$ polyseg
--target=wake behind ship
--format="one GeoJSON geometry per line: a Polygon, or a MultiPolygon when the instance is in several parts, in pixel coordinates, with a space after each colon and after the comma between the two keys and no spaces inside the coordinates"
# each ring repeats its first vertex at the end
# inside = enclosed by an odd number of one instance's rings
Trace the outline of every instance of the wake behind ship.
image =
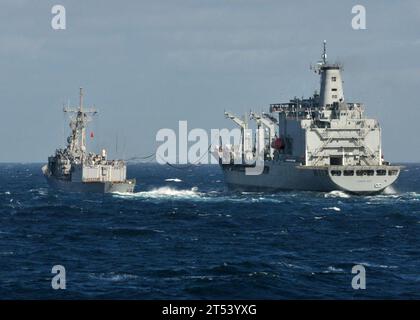
{"type": "Polygon", "coordinates": [[[345,102],[341,74],[341,65],[327,63],[326,44],[324,40],[324,50],[321,61],[316,64],[315,71],[321,76],[320,92],[307,99],[295,98],[286,103],[270,104],[270,113],[251,113],[250,118],[256,121],[258,135],[255,139],[260,141],[261,148],[254,142],[248,128],[248,114],[242,119],[226,112],[226,117],[234,121],[241,129],[241,143],[237,145],[225,145],[216,152],[225,177],[225,181],[230,188],[258,190],[287,190],[330,191],[337,190],[360,194],[379,193],[394,183],[399,175],[401,167],[393,165],[383,159],[381,140],[381,129],[377,120],[365,117],[363,104],[345,102]],[[247,169],[254,165],[259,154],[264,166],[260,174],[247,174],[247,169]]]}
{"type": "Polygon", "coordinates": [[[80,100],[79,107],[74,109],[64,108],[64,112],[72,115],[70,123],[71,133],[67,140],[68,143],[65,149],[57,149],[54,155],[48,158],[48,163],[42,167],[42,171],[47,180],[48,184],[53,188],[70,192],[87,192],[108,193],[119,192],[124,193],[133,191],[136,183],[136,179],[126,179],[126,163],[122,160],[108,160],[106,150],[102,150],[101,155],[86,151],[86,128],[87,122],[91,120],[91,116],[98,112],[93,109],[84,109],[83,104],[83,91],[80,87],[80,100]]]}

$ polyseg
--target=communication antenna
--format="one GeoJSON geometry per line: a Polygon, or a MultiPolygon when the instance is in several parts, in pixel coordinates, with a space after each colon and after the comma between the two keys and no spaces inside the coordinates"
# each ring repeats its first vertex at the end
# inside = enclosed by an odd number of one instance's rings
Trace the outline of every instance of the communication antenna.
{"type": "Polygon", "coordinates": [[[323,51],[322,58],[323,64],[326,64],[327,62],[327,56],[326,45],[327,41],[325,39],[323,42],[323,51]]]}
{"type": "Polygon", "coordinates": [[[83,89],[81,86],[79,89],[79,105],[80,111],[83,111],[83,89]]]}
{"type": "Polygon", "coordinates": [[[321,56],[321,60],[316,63],[315,66],[311,67],[313,66],[311,64],[310,69],[314,71],[315,73],[320,74],[322,66],[326,65],[327,63],[327,50],[326,45],[327,41],[325,39],[323,42],[323,52],[321,56]]]}

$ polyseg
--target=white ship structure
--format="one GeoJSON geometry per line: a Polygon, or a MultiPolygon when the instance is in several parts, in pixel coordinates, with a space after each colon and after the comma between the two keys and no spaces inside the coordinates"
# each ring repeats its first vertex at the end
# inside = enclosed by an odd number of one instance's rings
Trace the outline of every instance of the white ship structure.
{"type": "Polygon", "coordinates": [[[119,192],[124,193],[133,191],[136,183],[136,179],[126,179],[126,163],[122,160],[108,160],[106,149],[102,150],[101,155],[86,151],[86,127],[92,116],[98,112],[94,109],[85,109],[83,106],[83,91],[80,87],[80,102],[78,108],[64,108],[64,112],[70,115],[70,123],[71,133],[67,140],[68,143],[65,149],[57,149],[54,155],[48,158],[48,163],[42,167],[42,171],[47,180],[48,184],[55,189],[70,192],[86,192],[109,193],[119,192]]]}
{"type": "Polygon", "coordinates": [[[380,193],[397,181],[401,167],[384,161],[381,144],[381,129],[377,120],[365,117],[364,106],[360,103],[346,102],[344,98],[343,83],[341,75],[341,65],[327,62],[326,44],[324,40],[324,49],[321,60],[314,69],[320,76],[320,91],[307,99],[295,98],[285,103],[270,104],[270,113],[251,113],[242,119],[226,111],[225,116],[234,121],[241,129],[242,134],[240,145],[226,145],[218,149],[217,153],[226,183],[230,188],[252,190],[301,190],[329,192],[335,190],[359,194],[380,193]],[[263,143],[263,169],[260,175],[248,174],[246,169],[255,166],[249,159],[256,159],[257,144],[248,130],[248,122],[251,118],[263,134],[257,134],[263,143]]]}

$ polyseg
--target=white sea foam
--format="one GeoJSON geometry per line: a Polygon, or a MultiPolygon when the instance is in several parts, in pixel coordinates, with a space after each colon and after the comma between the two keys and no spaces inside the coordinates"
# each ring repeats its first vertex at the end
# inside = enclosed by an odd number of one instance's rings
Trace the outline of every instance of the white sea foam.
{"type": "Polygon", "coordinates": [[[0,251],[0,255],[5,256],[14,255],[14,252],[12,251],[2,251],[1,253],[0,251]]]}
{"type": "Polygon", "coordinates": [[[324,273],[340,273],[344,272],[344,270],[340,268],[335,268],[334,266],[330,266],[327,268],[328,269],[321,272],[324,273]]]}
{"type": "Polygon", "coordinates": [[[125,281],[134,279],[138,278],[138,276],[130,274],[120,274],[112,272],[108,273],[94,274],[90,274],[91,277],[97,279],[108,281],[118,282],[121,281],[125,281]]]}
{"type": "Polygon", "coordinates": [[[350,195],[342,191],[338,190],[334,190],[324,195],[324,197],[329,198],[327,197],[340,198],[350,198],[350,195]]]}
{"type": "Polygon", "coordinates": [[[182,180],[178,178],[169,178],[164,180],[167,182],[182,182],[182,180]]]}
{"type": "Polygon", "coordinates": [[[393,195],[398,193],[396,189],[392,186],[388,186],[388,187],[384,189],[383,193],[387,195],[393,195]]]}
{"type": "Polygon", "coordinates": [[[362,265],[366,267],[378,268],[389,269],[397,269],[398,267],[399,266],[391,265],[387,265],[379,264],[364,262],[356,262],[356,264],[362,265]]]}
{"type": "Polygon", "coordinates": [[[323,208],[323,210],[333,210],[338,212],[342,210],[338,207],[334,207],[336,206],[332,207],[323,208]]]}
{"type": "Polygon", "coordinates": [[[409,192],[406,194],[410,197],[415,198],[419,198],[420,196],[420,194],[415,192],[409,192]]]}
{"type": "Polygon", "coordinates": [[[118,196],[132,198],[150,198],[154,199],[167,198],[198,198],[202,195],[198,191],[197,187],[194,187],[188,190],[180,190],[169,187],[160,187],[160,188],[149,190],[151,191],[143,191],[135,193],[116,193],[113,195],[118,196]]]}

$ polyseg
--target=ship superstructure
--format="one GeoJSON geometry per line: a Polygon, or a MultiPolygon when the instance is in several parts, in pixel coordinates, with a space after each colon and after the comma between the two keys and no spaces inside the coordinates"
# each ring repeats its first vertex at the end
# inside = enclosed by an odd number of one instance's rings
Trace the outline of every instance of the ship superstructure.
{"type": "Polygon", "coordinates": [[[50,186],[66,191],[85,192],[98,192],[102,193],[115,192],[133,192],[136,183],[135,179],[126,179],[126,163],[122,160],[108,160],[106,149],[102,150],[101,154],[96,154],[92,152],[88,152],[86,148],[86,130],[87,124],[97,112],[94,108],[84,108],[83,103],[83,91],[80,87],[80,94],[79,107],[75,108],[64,108],[63,111],[70,116],[70,123],[71,133],[67,139],[67,146],[63,149],[57,149],[54,155],[48,158],[48,163],[41,168],[50,186]]]}
{"type": "MultiPolygon", "coordinates": [[[[305,99],[295,98],[285,103],[270,104],[270,113],[259,115],[251,112],[250,118],[255,120],[258,127],[262,126],[267,130],[258,130],[265,134],[259,139],[264,142],[263,148],[264,156],[264,171],[258,175],[247,175],[245,169],[250,166],[247,157],[256,158],[256,146],[250,147],[245,136],[241,139],[240,153],[231,151],[239,146],[229,148],[229,162],[224,161],[227,150],[219,151],[220,162],[228,185],[232,187],[259,189],[288,189],[326,191],[340,190],[358,193],[379,193],[396,181],[401,169],[383,160],[381,141],[381,129],[377,120],[365,117],[363,104],[345,101],[341,72],[342,68],[340,64],[327,62],[326,44],[325,40],[322,58],[313,69],[320,77],[320,91],[314,93],[312,97],[305,99]]],[[[234,119],[233,115],[229,114],[229,118],[234,119]]]]}

